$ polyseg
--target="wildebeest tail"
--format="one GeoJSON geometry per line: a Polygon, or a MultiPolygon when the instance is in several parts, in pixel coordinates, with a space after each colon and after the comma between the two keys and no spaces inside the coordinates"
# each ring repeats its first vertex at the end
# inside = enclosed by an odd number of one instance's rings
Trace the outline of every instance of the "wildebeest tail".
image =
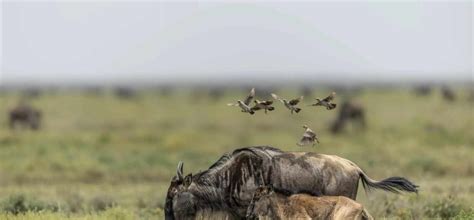
{"type": "Polygon", "coordinates": [[[403,191],[406,192],[412,192],[417,193],[418,191],[418,186],[413,183],[407,179],[402,177],[390,177],[386,179],[380,181],[376,181],[369,178],[365,173],[361,171],[360,174],[363,186],[366,191],[371,189],[372,188],[380,189],[394,193],[399,193],[403,191]]]}

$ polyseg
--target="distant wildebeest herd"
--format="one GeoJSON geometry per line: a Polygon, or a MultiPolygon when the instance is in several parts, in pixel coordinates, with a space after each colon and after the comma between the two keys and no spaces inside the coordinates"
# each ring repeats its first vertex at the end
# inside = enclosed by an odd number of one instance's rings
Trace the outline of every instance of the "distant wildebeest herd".
{"type": "MultiPolygon", "coordinates": [[[[165,219],[181,219],[210,218],[218,212],[230,219],[293,219],[297,218],[308,219],[372,219],[366,208],[355,201],[360,180],[365,190],[379,189],[394,193],[403,192],[418,193],[418,186],[404,177],[390,177],[380,181],[373,180],[359,167],[351,161],[337,156],[320,154],[312,152],[287,152],[268,146],[259,146],[238,149],[224,155],[206,170],[193,174],[184,175],[183,163],[179,162],[176,174],[172,179],[166,196],[165,207],[165,219]]],[[[329,110],[337,109],[339,113],[329,129],[334,133],[340,133],[351,122],[362,129],[366,127],[366,111],[362,104],[351,100],[346,100],[337,105],[333,103],[335,96],[334,92],[325,98],[316,100],[311,106],[322,106],[329,110]]],[[[24,127],[35,130],[41,128],[42,112],[24,101],[9,111],[8,115],[10,128],[24,127]]],[[[232,104],[240,107],[242,112],[253,114],[261,109],[266,113],[275,110],[272,100],[255,100],[255,92],[253,88],[246,99],[232,104]],[[254,105],[250,106],[253,99],[254,105]]],[[[279,101],[292,114],[303,110],[298,106],[304,97],[287,100],[269,91],[264,92],[279,101]]],[[[302,146],[319,142],[318,136],[305,124],[303,138],[296,144],[302,146]]],[[[113,93],[118,97],[124,99],[132,99],[138,95],[134,89],[118,88],[113,93]]],[[[456,101],[456,94],[446,86],[441,89],[444,100],[456,101]]],[[[215,89],[209,94],[216,99],[222,98],[223,89],[215,89]]],[[[421,88],[414,91],[421,95],[428,95],[432,89],[421,88]]],[[[304,88],[305,94],[311,94],[310,88],[304,88]]],[[[29,96],[39,97],[42,93],[33,93],[29,96]]],[[[160,91],[168,96],[171,90],[160,91]]],[[[470,96],[474,101],[474,90],[470,96]]],[[[100,92],[93,89],[93,95],[100,92]]]]}
{"type": "Polygon", "coordinates": [[[177,173],[172,179],[167,194],[165,204],[165,219],[194,219],[198,218],[211,219],[214,213],[224,214],[226,219],[252,219],[257,218],[266,219],[292,219],[296,218],[311,219],[371,219],[370,214],[356,201],[359,180],[367,191],[373,188],[396,193],[401,192],[418,192],[418,186],[403,177],[392,177],[379,181],[369,178],[363,170],[351,161],[337,156],[321,154],[310,152],[287,152],[268,146],[258,146],[238,149],[224,155],[206,170],[193,174],[184,175],[182,162],[178,163],[177,173]]]}
{"type": "MultiPolygon", "coordinates": [[[[23,97],[17,106],[11,109],[8,113],[8,121],[10,129],[21,128],[26,128],[36,130],[41,128],[43,113],[25,100],[36,99],[42,96],[44,92],[39,88],[24,89],[21,93],[23,97]]],[[[329,127],[330,132],[337,134],[343,132],[348,124],[354,124],[358,130],[364,130],[366,127],[366,110],[362,104],[351,99],[347,99],[342,102],[338,108],[338,113],[336,118],[329,127]]],[[[301,111],[301,108],[296,106],[304,96],[312,96],[313,90],[308,86],[303,86],[301,90],[303,96],[290,100],[286,100],[271,92],[274,88],[270,87],[266,87],[261,90],[264,99],[272,97],[281,102],[292,113],[301,111]]],[[[116,97],[122,99],[132,99],[138,96],[137,90],[124,86],[115,87],[113,92],[116,97]]],[[[266,113],[275,109],[272,105],[273,101],[269,100],[262,101],[258,99],[254,100],[255,105],[251,107],[246,108],[245,112],[253,113],[262,109],[266,113]]],[[[336,104],[331,102],[335,94],[332,94],[324,99],[316,99],[316,103],[309,106],[323,106],[330,110],[336,108],[336,104]]],[[[455,101],[457,97],[455,92],[449,86],[442,86],[440,90],[444,100],[449,101],[455,101]]],[[[211,87],[208,94],[211,99],[216,100],[220,99],[226,90],[225,87],[220,86],[218,87],[211,87]]],[[[103,88],[99,86],[85,86],[83,89],[85,95],[89,96],[93,95],[97,96],[103,94],[103,88]]],[[[421,85],[414,88],[414,93],[421,96],[430,95],[433,89],[430,85],[421,85]]],[[[159,93],[164,96],[169,96],[173,90],[173,86],[160,86],[159,93]]],[[[468,100],[474,103],[474,89],[471,88],[468,92],[468,100]]],[[[55,94],[58,88],[47,88],[48,94],[55,94]]],[[[0,95],[7,94],[8,90],[4,88],[0,88],[0,95]]],[[[345,89],[337,87],[337,89],[343,92],[347,92],[345,89]]],[[[250,105],[251,99],[249,103],[246,103],[249,95],[243,104],[250,105]]],[[[237,103],[231,105],[240,105],[237,103]]]]}

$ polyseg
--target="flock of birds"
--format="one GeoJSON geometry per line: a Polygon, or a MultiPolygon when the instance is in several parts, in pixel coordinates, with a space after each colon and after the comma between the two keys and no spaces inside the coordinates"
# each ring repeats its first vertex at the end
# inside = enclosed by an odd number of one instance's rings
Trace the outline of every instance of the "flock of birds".
{"type": "MultiPolygon", "coordinates": [[[[268,111],[276,110],[273,106],[273,100],[266,100],[262,101],[255,98],[255,88],[252,88],[250,92],[244,100],[244,101],[239,100],[235,103],[230,103],[226,105],[240,107],[242,112],[251,114],[252,116],[255,112],[263,109],[266,115],[268,111]],[[254,104],[255,105],[251,106],[252,100],[254,100],[254,104]]],[[[303,100],[303,96],[294,99],[288,100],[280,97],[273,93],[271,95],[274,99],[279,101],[289,110],[291,114],[300,112],[302,109],[296,106],[303,100]]],[[[320,142],[315,132],[306,125],[302,125],[305,130],[303,136],[297,144],[299,146],[303,146],[312,144],[312,146],[320,142]]],[[[307,106],[322,106],[329,110],[335,109],[337,105],[331,102],[334,100],[336,93],[332,92],[330,95],[323,99],[316,98],[316,103],[311,104],[307,106]]]]}

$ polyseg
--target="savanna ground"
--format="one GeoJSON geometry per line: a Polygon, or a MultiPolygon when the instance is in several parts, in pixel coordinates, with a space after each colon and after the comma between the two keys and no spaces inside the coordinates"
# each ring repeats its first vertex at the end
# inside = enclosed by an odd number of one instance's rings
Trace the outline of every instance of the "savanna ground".
{"type": "MultiPolygon", "coordinates": [[[[136,98],[119,99],[109,91],[99,94],[86,94],[76,91],[45,92],[30,102],[43,111],[44,124],[40,131],[10,131],[7,126],[7,111],[18,103],[19,93],[0,94],[0,219],[162,219],[165,194],[171,177],[175,174],[176,165],[180,160],[184,162],[185,173],[195,173],[208,167],[224,153],[243,146],[270,145],[285,150],[302,150],[338,155],[352,160],[366,171],[371,178],[378,179],[399,175],[409,178],[421,187],[418,195],[402,194],[398,195],[374,190],[367,195],[361,188],[357,200],[365,205],[371,214],[378,219],[388,218],[401,219],[450,218],[474,219],[474,104],[467,101],[467,89],[456,90],[459,99],[451,103],[445,103],[437,89],[427,97],[415,96],[410,89],[365,89],[354,98],[367,108],[368,130],[363,132],[353,128],[341,135],[333,135],[328,130],[329,123],[337,116],[336,111],[307,107],[299,114],[292,115],[277,102],[277,110],[266,115],[259,111],[253,116],[239,112],[237,108],[225,106],[229,102],[247,95],[243,90],[228,91],[218,100],[210,99],[204,92],[187,89],[177,90],[168,95],[152,90],[139,92],[136,98]],[[302,124],[307,124],[319,134],[322,143],[314,148],[299,148],[295,144],[303,131],[302,124]]],[[[298,90],[285,89],[277,93],[286,97],[296,97],[298,90]]],[[[313,94],[323,96],[329,90],[317,90],[313,94]]],[[[308,104],[310,99],[306,98],[303,103],[308,104]]],[[[335,103],[342,101],[340,95],[335,103]]]]}

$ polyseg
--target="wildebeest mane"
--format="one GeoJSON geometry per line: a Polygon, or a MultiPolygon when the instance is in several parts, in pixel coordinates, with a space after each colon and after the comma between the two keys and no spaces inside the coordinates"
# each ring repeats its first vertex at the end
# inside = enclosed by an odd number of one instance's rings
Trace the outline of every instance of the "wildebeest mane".
{"type": "Polygon", "coordinates": [[[259,146],[255,147],[249,147],[237,149],[230,153],[223,155],[220,159],[210,166],[208,170],[200,172],[193,176],[193,181],[202,186],[217,187],[223,189],[225,200],[229,207],[244,206],[248,203],[244,200],[240,199],[240,194],[247,181],[253,181],[256,185],[268,183],[269,173],[265,173],[265,170],[272,170],[270,169],[263,169],[264,164],[271,161],[271,156],[275,154],[283,153],[281,150],[267,146],[259,146]]]}
{"type": "Polygon", "coordinates": [[[223,167],[225,164],[237,155],[242,152],[246,152],[247,151],[252,153],[256,155],[258,155],[258,153],[264,153],[270,156],[267,151],[272,151],[280,153],[284,153],[281,150],[270,146],[255,146],[253,147],[248,147],[240,148],[235,150],[230,153],[227,153],[222,156],[213,164],[206,170],[195,175],[198,176],[203,175],[205,174],[223,167]]]}

